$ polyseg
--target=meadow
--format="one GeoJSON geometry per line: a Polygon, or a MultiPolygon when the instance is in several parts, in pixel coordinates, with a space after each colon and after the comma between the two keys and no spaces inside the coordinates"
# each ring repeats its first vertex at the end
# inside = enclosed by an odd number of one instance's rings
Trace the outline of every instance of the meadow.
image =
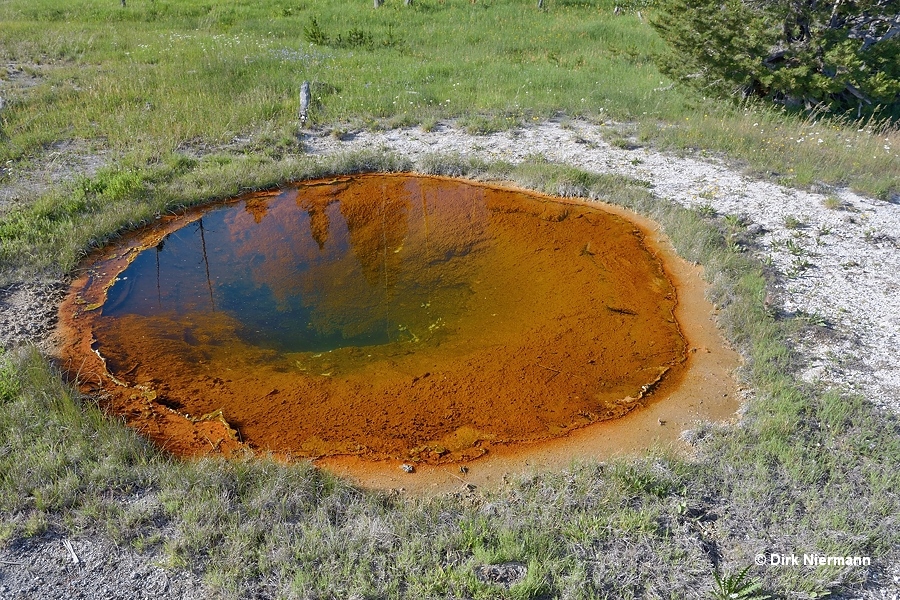
{"type": "MultiPolygon", "coordinates": [[[[774,274],[731,243],[734,232],[718,217],[664,203],[636,182],[535,160],[515,166],[436,155],[425,171],[509,181],[551,192],[559,189],[628,206],[659,221],[682,255],[704,265],[725,335],[747,360],[741,378],[755,391],[738,425],[703,427],[691,457],[661,451],[605,463],[574,463],[566,472],[526,475],[497,490],[477,490],[428,499],[361,490],[305,464],[283,464],[267,459],[181,461],[166,456],[98,410],[95,399],[80,396],[49,359],[30,346],[0,353],[0,544],[48,534],[100,535],[201,575],[221,597],[596,598],[679,598],[715,595],[716,578],[744,570],[774,597],[814,598],[862,588],[885,564],[900,559],[900,421],[842,390],[798,383],[792,341],[806,325],[775,313],[763,301],[774,274]],[[760,569],[752,566],[756,552],[792,549],[876,557],[874,569],[760,569]],[[477,567],[511,561],[527,566],[527,577],[508,588],[479,580],[477,567]]],[[[104,157],[99,171],[73,175],[45,193],[0,206],[0,283],[11,285],[34,278],[64,279],[88,250],[162,212],[292,180],[338,173],[410,170],[413,165],[391,154],[373,152],[321,159],[304,154],[297,121],[299,84],[309,80],[314,96],[309,129],[341,135],[356,128],[430,127],[451,119],[472,132],[489,132],[551,118],[622,124],[624,135],[656,148],[717,155],[756,174],[793,186],[848,187],[887,201],[900,193],[900,135],[896,126],[712,100],[675,85],[657,72],[653,56],[667,51],[650,26],[651,3],[600,1],[550,0],[543,4],[513,0],[389,0],[377,10],[367,1],[311,0],[128,0],[5,0],[0,3],[0,166],[0,185],[15,185],[15,174],[41,169],[52,150],[104,157]]]]}

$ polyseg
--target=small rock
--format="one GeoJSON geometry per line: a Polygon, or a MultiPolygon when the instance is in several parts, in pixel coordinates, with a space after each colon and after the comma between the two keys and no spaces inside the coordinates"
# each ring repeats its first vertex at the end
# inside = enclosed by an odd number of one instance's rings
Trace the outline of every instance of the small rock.
{"type": "Polygon", "coordinates": [[[481,582],[498,585],[501,585],[507,588],[516,583],[523,580],[527,574],[527,568],[523,563],[517,562],[509,562],[507,563],[476,566],[474,570],[476,576],[481,582]]]}
{"type": "Polygon", "coordinates": [[[410,464],[405,463],[400,466],[401,470],[409,474],[415,472],[415,470],[414,466],[410,464]]]}
{"type": "Polygon", "coordinates": [[[459,469],[460,473],[465,474],[467,474],[469,471],[468,467],[464,466],[460,466],[459,469]]]}
{"type": "Polygon", "coordinates": [[[746,228],[746,231],[749,235],[754,236],[760,235],[766,232],[766,229],[761,225],[757,223],[753,223],[746,228]]]}

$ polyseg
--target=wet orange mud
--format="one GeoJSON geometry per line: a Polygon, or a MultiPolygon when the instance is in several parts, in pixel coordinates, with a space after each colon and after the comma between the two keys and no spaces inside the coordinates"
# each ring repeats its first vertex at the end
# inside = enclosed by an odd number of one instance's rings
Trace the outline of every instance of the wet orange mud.
{"type": "Polygon", "coordinates": [[[309,182],[163,218],[88,259],[60,310],[61,359],[87,392],[101,396],[104,408],[172,453],[188,456],[251,450],[311,459],[369,485],[410,488],[411,477],[421,486],[490,480],[477,475],[521,464],[553,463],[649,444],[696,418],[727,418],[737,406],[730,374],[738,358],[721,346],[697,271],[675,257],[648,222],[613,207],[554,199],[529,192],[440,178],[400,175],[366,175],[309,182]],[[399,472],[400,461],[417,465],[415,476],[399,472]],[[457,466],[482,457],[463,476],[457,466]]]}

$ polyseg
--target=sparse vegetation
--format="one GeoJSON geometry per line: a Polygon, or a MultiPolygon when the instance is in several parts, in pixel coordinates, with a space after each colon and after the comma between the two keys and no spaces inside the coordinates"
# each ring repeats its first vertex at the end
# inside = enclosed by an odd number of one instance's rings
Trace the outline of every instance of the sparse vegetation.
{"type": "Polygon", "coordinates": [[[826,197],[823,201],[823,207],[830,210],[837,210],[843,208],[843,203],[840,198],[832,195],[826,197]]]}
{"type": "Polygon", "coordinates": [[[759,590],[761,584],[752,580],[748,575],[749,566],[743,569],[740,573],[730,575],[723,577],[716,571],[714,575],[716,586],[711,597],[715,600],[765,600],[770,596],[762,594],[759,590]]]}
{"type": "Polygon", "coordinates": [[[792,230],[802,229],[805,225],[803,221],[799,218],[794,215],[786,215],[783,220],[785,228],[792,230]]]}
{"type": "Polygon", "coordinates": [[[379,48],[398,48],[402,47],[402,42],[394,33],[393,28],[389,26],[386,36],[382,39],[376,41],[375,36],[368,30],[361,27],[353,27],[345,33],[339,33],[333,37],[328,35],[319,24],[315,17],[312,17],[308,25],[304,26],[304,38],[313,45],[326,46],[342,49],[363,49],[371,52],[379,48]]]}
{"type": "Polygon", "coordinates": [[[704,217],[711,218],[717,216],[717,212],[711,203],[706,202],[697,206],[695,209],[699,215],[704,217]]]}
{"type": "Polygon", "coordinates": [[[808,250],[801,245],[796,239],[787,239],[782,242],[782,244],[787,251],[796,257],[801,257],[808,254],[808,250]]]}

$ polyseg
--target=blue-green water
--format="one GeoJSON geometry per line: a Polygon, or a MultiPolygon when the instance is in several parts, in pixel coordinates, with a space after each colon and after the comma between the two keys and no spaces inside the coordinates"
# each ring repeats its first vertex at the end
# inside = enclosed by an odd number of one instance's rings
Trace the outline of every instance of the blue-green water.
{"type": "Polygon", "coordinates": [[[467,281],[475,255],[490,242],[484,221],[483,189],[464,186],[438,203],[428,188],[428,180],[401,179],[383,183],[375,189],[351,180],[299,190],[293,188],[267,198],[254,198],[209,211],[202,218],[167,236],[163,241],[139,254],[109,289],[103,315],[117,317],[129,314],[146,316],[173,315],[188,319],[192,313],[222,311],[242,324],[237,334],[248,343],[285,352],[320,352],[348,346],[370,346],[436,334],[435,322],[444,324],[461,310],[460,302],[472,293],[467,281]],[[429,230],[451,221],[452,241],[429,230]]]}

